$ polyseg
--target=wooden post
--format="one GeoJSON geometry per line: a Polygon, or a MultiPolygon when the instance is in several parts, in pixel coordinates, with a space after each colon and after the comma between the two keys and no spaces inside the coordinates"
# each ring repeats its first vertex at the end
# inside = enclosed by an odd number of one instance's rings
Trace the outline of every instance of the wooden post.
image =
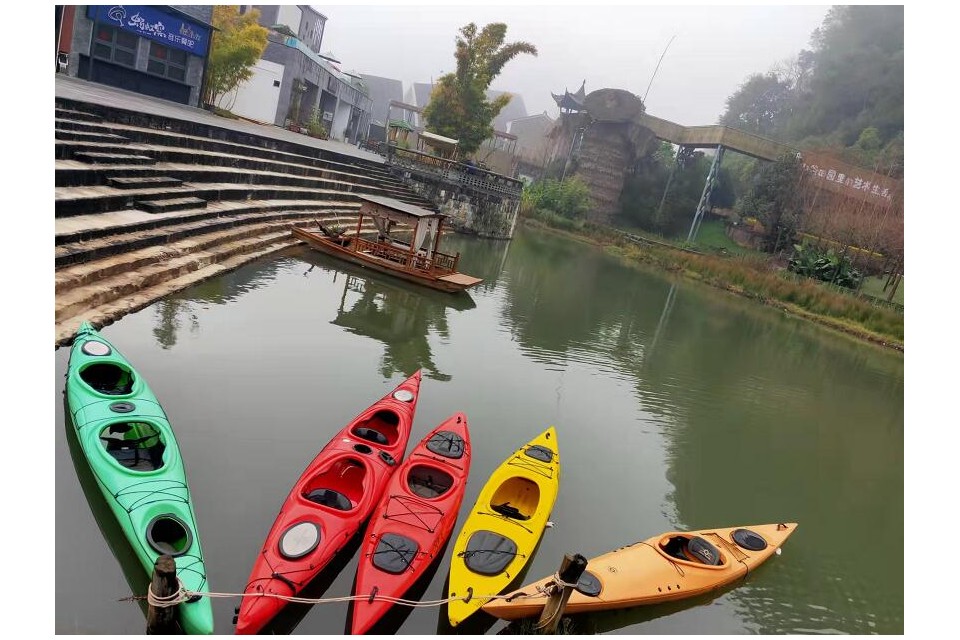
{"type": "MultiPolygon", "coordinates": [[[[176,563],[171,555],[162,555],[156,560],[150,588],[154,595],[160,598],[170,597],[178,591],[179,587],[176,571],[176,563]]],[[[147,635],[174,634],[179,632],[176,622],[176,616],[177,610],[176,606],[170,607],[160,607],[150,604],[148,608],[147,621],[147,635]]]]}
{"type": "MultiPolygon", "coordinates": [[[[535,628],[539,634],[555,634],[563,614],[564,609],[572,591],[573,586],[566,586],[554,585],[535,628]]],[[[573,555],[565,554],[559,572],[559,577],[564,583],[575,585],[579,580],[587,565],[587,559],[580,554],[573,555]]]]}

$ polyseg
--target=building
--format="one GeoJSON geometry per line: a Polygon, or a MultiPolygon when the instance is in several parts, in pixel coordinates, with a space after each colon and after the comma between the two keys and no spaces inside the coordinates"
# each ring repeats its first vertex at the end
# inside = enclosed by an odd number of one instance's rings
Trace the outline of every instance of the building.
{"type": "Polygon", "coordinates": [[[369,138],[373,140],[386,140],[386,130],[388,123],[390,102],[400,103],[403,99],[403,86],[401,81],[362,73],[361,77],[369,92],[369,96],[372,101],[372,110],[371,123],[369,129],[369,138]]]}
{"type": "Polygon", "coordinates": [[[57,51],[57,72],[159,98],[199,107],[204,74],[213,30],[211,23],[213,7],[202,5],[56,5],[57,51]]]}
{"type": "Polygon", "coordinates": [[[529,180],[539,179],[550,160],[554,144],[552,140],[548,138],[548,134],[555,125],[555,121],[545,111],[541,114],[533,115],[514,120],[509,123],[509,132],[516,137],[516,154],[518,162],[517,172],[529,180]]]}
{"type": "Polygon", "coordinates": [[[331,56],[320,54],[327,17],[307,5],[241,5],[242,12],[254,9],[259,11],[258,23],[269,29],[268,44],[250,79],[220,101],[220,105],[241,116],[282,126],[306,126],[314,116],[323,125],[331,139],[353,142],[365,139],[371,122],[373,102],[360,75],[340,72],[339,62],[331,56]]]}

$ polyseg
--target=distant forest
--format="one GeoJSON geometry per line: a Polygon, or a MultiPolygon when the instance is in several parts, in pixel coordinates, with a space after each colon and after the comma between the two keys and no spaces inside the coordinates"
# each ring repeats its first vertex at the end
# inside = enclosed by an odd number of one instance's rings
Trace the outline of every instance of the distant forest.
{"type": "MultiPolygon", "coordinates": [[[[853,164],[896,178],[903,177],[904,29],[904,6],[833,6],[811,36],[811,48],[767,71],[750,75],[728,99],[719,124],[778,139],[806,149],[827,153],[853,164]]],[[[641,158],[626,181],[621,199],[621,222],[671,236],[685,232],[698,202],[712,159],[701,151],[686,152],[679,158],[671,144],[664,143],[654,155],[641,158]],[[668,193],[661,203],[664,187],[677,160],[683,171],[675,172],[668,193]]],[[[711,196],[711,205],[753,215],[757,208],[780,209],[783,197],[771,198],[760,195],[757,189],[770,180],[770,172],[782,173],[781,184],[790,177],[783,170],[739,154],[726,154],[719,175],[719,183],[711,196]]],[[[776,236],[782,235],[775,228],[784,224],[777,211],[775,224],[768,225],[776,236]]],[[[805,226],[799,218],[789,225],[791,233],[805,226]]]]}
{"type": "Polygon", "coordinates": [[[894,175],[902,176],[904,112],[904,6],[835,6],[830,9],[821,27],[814,31],[811,38],[812,49],[802,51],[793,59],[766,72],[751,75],[727,101],[727,108],[718,123],[794,143],[806,148],[832,151],[846,160],[868,168],[880,167],[884,172],[895,163],[894,175]]]}

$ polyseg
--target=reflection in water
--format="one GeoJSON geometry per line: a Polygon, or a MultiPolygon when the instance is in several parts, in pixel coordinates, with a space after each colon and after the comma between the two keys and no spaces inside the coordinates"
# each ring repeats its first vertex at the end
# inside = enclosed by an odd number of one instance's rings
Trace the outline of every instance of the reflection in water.
{"type": "Polygon", "coordinates": [[[428,335],[433,329],[444,339],[450,339],[447,318],[447,307],[463,310],[475,307],[473,300],[466,294],[447,294],[408,288],[382,281],[376,277],[364,277],[342,272],[343,282],[342,294],[336,317],[331,323],[345,328],[352,333],[372,338],[384,343],[385,347],[380,370],[383,377],[389,379],[395,374],[406,375],[421,368],[426,377],[441,381],[450,381],[450,376],[438,370],[433,360],[428,335]]]}
{"type": "MultiPolygon", "coordinates": [[[[735,587],[703,599],[606,614],[587,619],[600,631],[635,633],[903,633],[903,356],[858,343],[725,293],[624,264],[595,247],[520,228],[509,244],[456,236],[444,240],[463,255],[461,268],[487,280],[468,297],[449,296],[351,266],[317,252],[294,250],[201,285],[111,326],[111,335],[140,350],[138,361],[152,364],[151,382],[182,421],[197,496],[208,502],[202,527],[220,553],[210,557],[226,591],[246,583],[246,553],[258,547],[275,513],[275,494],[289,491],[291,469],[306,463],[294,454],[319,440],[317,402],[340,423],[368,404],[370,385],[419,368],[440,382],[421,404],[425,427],[451,405],[468,412],[476,429],[473,472],[481,479],[503,460],[503,448],[531,425],[555,422],[563,432],[564,480],[544,546],[528,566],[536,578],[554,571],[562,554],[575,551],[590,557],[661,531],[796,520],[800,527],[777,557],[735,587]],[[165,318],[167,345],[194,321],[204,327],[189,337],[193,349],[165,349],[150,336],[154,314],[165,318]],[[284,407],[282,425],[270,430],[278,406],[284,407]],[[251,323],[257,323],[256,340],[249,340],[251,323]],[[241,295],[268,281],[255,295],[241,295]]],[[[72,628],[82,619],[100,622],[86,602],[66,590],[57,603],[58,629],[72,628]]],[[[345,618],[338,607],[313,610],[296,628],[303,633],[342,633],[345,618]]],[[[439,610],[415,609],[402,624],[402,633],[433,633],[439,610]]],[[[91,569],[58,562],[58,576],[64,585],[86,585],[91,569]]],[[[426,599],[445,598],[446,559],[426,589],[426,599]]],[[[348,595],[353,575],[345,570],[328,595],[348,595]]],[[[74,490],[59,474],[58,495],[74,490]]],[[[69,510],[58,500],[58,523],[69,510]]]]}
{"type": "Polygon", "coordinates": [[[206,280],[179,292],[175,292],[155,303],[156,324],[153,333],[159,345],[166,350],[176,345],[178,334],[186,323],[191,333],[200,330],[197,309],[207,304],[225,305],[233,302],[245,294],[260,288],[275,280],[278,271],[288,263],[282,259],[277,259],[265,262],[257,262],[244,266],[215,278],[206,280]]]}
{"type": "MultiPolygon", "coordinates": [[[[831,333],[776,312],[697,285],[668,285],[661,276],[625,268],[601,252],[559,238],[519,233],[504,269],[504,319],[522,350],[531,358],[555,368],[582,364],[612,379],[631,381],[641,410],[652,417],[666,440],[667,478],[674,487],[662,509],[675,527],[692,529],[778,521],[799,521],[799,532],[783,549],[797,560],[779,563],[765,570],[778,575],[749,591],[732,591],[728,598],[748,626],[760,633],[866,630],[903,632],[903,358],[831,333]],[[887,584],[882,595],[866,595],[876,584],[887,584]],[[823,600],[809,595],[836,590],[823,600]]],[[[637,623],[650,613],[637,613],[637,623]]]]}
{"type": "MultiPolygon", "coordinates": [[[[97,481],[83,452],[65,396],[63,406],[64,410],[66,438],[70,455],[78,481],[100,531],[110,550],[117,560],[132,595],[144,596],[149,588],[150,578],[145,572],[134,550],[127,539],[102,493],[97,485],[97,481]]],[[[145,600],[137,600],[139,605],[145,616],[147,612],[147,604],[145,600]]]]}

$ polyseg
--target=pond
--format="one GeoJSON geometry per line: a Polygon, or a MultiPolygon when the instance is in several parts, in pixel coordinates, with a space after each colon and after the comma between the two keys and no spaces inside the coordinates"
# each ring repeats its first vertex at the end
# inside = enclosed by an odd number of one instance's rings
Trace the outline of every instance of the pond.
{"type": "MultiPolygon", "coordinates": [[[[468,414],[474,458],[455,536],[487,477],[507,455],[552,424],[557,429],[562,468],[559,494],[548,529],[525,575],[528,583],[555,572],[565,552],[593,556],[666,531],[783,522],[800,523],[780,554],[732,588],[692,600],[579,617],[588,632],[638,634],[904,633],[904,356],[856,341],[734,296],[622,263],[592,246],[526,228],[508,243],[456,236],[445,239],[446,250],[463,254],[459,270],[486,280],[468,294],[442,294],[354,267],[305,248],[293,249],[177,293],[102,330],[136,367],[162,403],[179,440],[193,497],[212,591],[241,592],[260,546],[293,482],[332,434],[419,367],[424,375],[410,447],[456,410],[468,414]]],[[[145,632],[144,611],[124,599],[145,583],[129,550],[109,527],[96,524],[106,505],[83,492],[85,468],[72,459],[61,399],[69,349],[55,352],[56,452],[56,634],[145,632]]],[[[343,634],[347,623],[346,603],[294,607],[286,628],[298,634],[343,634]]],[[[389,622],[399,634],[451,633],[439,608],[404,609],[389,622]]],[[[323,597],[350,595],[359,554],[353,548],[322,581],[323,597]]],[[[420,597],[443,599],[452,544],[420,597]]],[[[217,633],[231,633],[236,597],[213,600],[217,633]]],[[[456,632],[494,634],[506,624],[480,615],[456,632]]]]}

